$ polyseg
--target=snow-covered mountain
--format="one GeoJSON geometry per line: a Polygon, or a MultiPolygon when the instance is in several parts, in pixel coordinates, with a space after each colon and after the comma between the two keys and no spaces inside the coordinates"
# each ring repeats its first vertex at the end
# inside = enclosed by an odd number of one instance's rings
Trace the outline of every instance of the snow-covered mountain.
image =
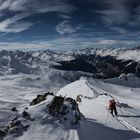
{"type": "Polygon", "coordinates": [[[139,56],[140,52],[138,47],[134,49],[88,49],[68,51],[52,51],[48,50],[42,51],[30,51],[26,52],[18,51],[7,51],[5,50],[0,52],[0,140],[43,140],[47,139],[52,140],[82,140],[91,139],[99,140],[106,139],[123,140],[140,139],[140,106],[139,102],[140,98],[140,61],[139,56]],[[66,115],[62,115],[63,113],[57,116],[53,116],[50,112],[49,106],[57,96],[64,97],[63,109],[66,115]],[[122,108],[118,110],[119,117],[118,118],[111,116],[107,109],[108,101],[113,98],[121,103],[122,108]],[[73,100],[77,99],[78,95],[82,101],[74,106],[80,113],[81,117],[75,126],[76,110],[71,109],[73,104],[73,100]],[[54,93],[54,95],[43,96],[49,91],[54,93]],[[36,105],[30,106],[32,100],[35,101],[36,105]]]}
{"type": "MultiPolygon", "coordinates": [[[[91,75],[98,78],[112,78],[120,75],[123,73],[133,73],[140,77],[140,57],[139,59],[140,54],[140,50],[137,48],[135,49],[87,49],[72,51],[52,51],[48,50],[42,51],[31,51],[27,52],[17,51],[1,51],[0,54],[0,73],[1,75],[6,74],[16,74],[20,73],[29,74],[35,74],[39,75],[44,74],[51,70],[64,71],[70,71],[74,73],[76,72],[79,76],[91,75]]],[[[77,77],[73,79],[76,80],[77,77]]],[[[68,76],[64,77],[67,78],[68,76]]]]}
{"type": "MultiPolygon", "coordinates": [[[[76,99],[79,94],[82,101],[78,105],[79,109],[81,113],[85,119],[81,119],[75,124],[71,124],[74,111],[70,107],[68,112],[72,114],[70,114],[62,117],[56,116],[52,116],[48,111],[48,104],[52,102],[53,98],[53,95],[48,95],[45,100],[33,106],[28,106],[28,101],[24,107],[28,107],[25,114],[25,109],[21,108],[17,108],[17,112],[10,112],[10,118],[7,118],[7,113],[1,118],[1,122],[5,122],[6,117],[8,121],[12,118],[15,118],[11,120],[14,124],[14,128],[10,122],[8,125],[11,129],[7,131],[12,133],[6,135],[2,140],[32,140],[30,139],[38,140],[42,140],[46,139],[53,140],[87,140],[85,139],[92,140],[94,139],[97,140],[107,139],[112,140],[129,140],[140,139],[140,106],[139,102],[140,98],[140,88],[132,88],[124,86],[112,84],[113,83],[106,83],[102,80],[82,78],[81,79],[65,86],[58,91],[56,95],[61,98],[63,97],[76,99]],[[122,107],[117,109],[118,111],[119,117],[113,117],[107,109],[109,100],[113,98],[119,102],[122,107]],[[15,130],[15,125],[19,129],[15,130]],[[17,125],[17,122],[20,122],[20,124],[17,125]],[[29,117],[24,117],[27,115],[29,117]]],[[[63,107],[67,108],[65,107],[70,104],[65,101],[63,107]]],[[[16,95],[15,98],[16,101],[16,95]]],[[[22,98],[25,99],[25,97],[22,98]]]]}
{"type": "Polygon", "coordinates": [[[129,48],[131,49],[125,48],[112,48],[108,49],[110,48],[99,49],[95,49],[89,48],[85,49],[77,50],[72,53],[76,54],[83,54],[88,55],[95,54],[101,56],[109,56],[107,55],[115,57],[117,59],[129,60],[140,61],[140,47],[136,47],[134,48],[129,48]]]}

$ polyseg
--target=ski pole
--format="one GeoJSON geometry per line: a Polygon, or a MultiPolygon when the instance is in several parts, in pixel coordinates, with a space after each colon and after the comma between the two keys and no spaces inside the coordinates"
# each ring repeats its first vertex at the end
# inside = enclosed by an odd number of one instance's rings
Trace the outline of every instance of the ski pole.
{"type": "Polygon", "coordinates": [[[122,116],[123,114],[122,107],[120,107],[120,110],[122,116]]]}
{"type": "Polygon", "coordinates": [[[108,112],[107,111],[107,116],[106,116],[104,124],[108,123],[107,122],[107,120],[109,112],[108,108],[106,106],[106,108],[108,112]]]}

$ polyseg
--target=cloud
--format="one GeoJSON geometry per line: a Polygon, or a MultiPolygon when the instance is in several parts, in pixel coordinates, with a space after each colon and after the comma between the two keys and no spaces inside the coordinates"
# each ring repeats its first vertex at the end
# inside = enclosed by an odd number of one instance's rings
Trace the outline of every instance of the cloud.
{"type": "Polygon", "coordinates": [[[22,23],[18,22],[19,23],[16,23],[12,25],[12,24],[8,26],[8,27],[1,31],[6,32],[11,32],[16,33],[26,30],[32,26],[33,24],[29,22],[20,22],[22,23]]]}
{"type": "Polygon", "coordinates": [[[140,43],[140,41],[132,40],[120,40],[106,39],[101,40],[103,39],[100,40],[96,42],[96,46],[98,46],[99,48],[99,46],[103,48],[103,47],[106,48],[119,48],[124,47],[128,48],[131,47],[129,48],[136,46],[138,46],[136,45],[140,43]]]}
{"type": "MultiPolygon", "coordinates": [[[[19,42],[15,42],[15,44],[11,44],[11,48],[15,48],[14,45],[17,46],[19,45],[19,48],[26,48],[30,47],[41,48],[50,47],[55,48],[55,46],[67,48],[76,47],[82,48],[83,47],[109,47],[120,46],[124,47],[128,45],[129,46],[138,43],[139,38],[140,34],[139,30],[140,16],[140,1],[138,0],[85,0],[85,4],[83,1],[61,0],[0,0],[0,34],[1,32],[0,38],[5,41],[8,33],[18,33],[27,30],[36,24],[36,19],[41,20],[38,26],[36,31],[40,31],[35,34],[37,32],[28,32],[24,33],[28,36],[28,39],[21,35],[20,40],[30,40],[31,42],[24,45],[19,42]],[[49,13],[51,12],[54,17],[57,13],[56,22],[51,15],[45,16],[47,15],[41,13],[49,13]],[[49,26],[51,28],[47,31],[43,29],[49,26]],[[34,42],[31,40],[42,40],[39,42],[34,42]],[[52,32],[52,29],[55,29],[57,33],[52,32]],[[47,23],[47,16],[48,18],[48,26],[47,23]],[[43,41],[47,39],[50,41],[43,41]],[[82,23],[80,22],[84,23],[84,28],[82,23]],[[32,37],[34,33],[34,39],[32,37]],[[73,12],[76,10],[75,14],[73,12]],[[44,25],[40,27],[39,25],[44,25]],[[93,14],[91,10],[94,12],[93,14]],[[44,19],[41,17],[45,17],[44,19]],[[59,22],[57,26],[57,22],[59,22]],[[96,23],[93,25],[92,23],[96,23]],[[74,20],[76,23],[75,25],[74,20]],[[54,28],[51,27],[54,26],[54,28]]],[[[13,36],[14,37],[20,34],[10,34],[9,37],[13,36]]],[[[10,44],[7,44],[9,47],[10,49],[10,44]]]]}
{"type": "Polygon", "coordinates": [[[13,16],[8,17],[2,21],[0,23],[0,32],[11,32],[15,33],[20,32],[26,30],[32,26],[34,24],[28,21],[22,21],[27,17],[36,14],[52,12],[56,12],[68,14],[74,11],[75,9],[76,8],[69,4],[68,5],[68,0],[1,0],[0,3],[0,14],[1,12],[3,16],[4,15],[6,11],[12,12],[16,14],[13,16]],[[20,24],[18,23],[19,21],[20,23],[20,24]],[[22,22],[24,23],[21,23],[22,22]]]}
{"type": "Polygon", "coordinates": [[[28,16],[30,14],[26,13],[22,13],[24,14],[18,14],[12,17],[13,18],[8,18],[5,20],[1,22],[0,23],[0,32],[11,32],[15,33],[23,31],[27,29],[33,25],[31,22],[17,22],[20,20],[28,16]]]}
{"type": "Polygon", "coordinates": [[[105,5],[106,5],[104,9],[100,9],[99,11],[95,11],[98,13],[103,15],[101,17],[105,25],[106,24],[107,26],[111,26],[125,24],[127,22],[128,22],[130,14],[129,13],[128,7],[124,4],[124,1],[126,0],[110,0],[112,1],[107,1],[105,2],[104,0],[105,5]]]}
{"type": "Polygon", "coordinates": [[[65,20],[63,21],[59,24],[56,26],[56,31],[61,34],[67,34],[74,33],[81,29],[83,25],[82,24],[76,25],[78,26],[73,25],[71,21],[69,20],[65,20]]]}
{"type": "Polygon", "coordinates": [[[106,45],[104,46],[113,45],[117,43],[117,41],[115,40],[99,40],[98,43],[100,45],[104,45],[102,46],[106,45]]]}
{"type": "Polygon", "coordinates": [[[60,14],[59,17],[63,19],[68,19],[68,20],[72,18],[68,15],[62,14],[60,14]]]}
{"type": "Polygon", "coordinates": [[[0,3],[0,11],[8,9],[14,0],[1,0],[0,3]]]}
{"type": "Polygon", "coordinates": [[[97,10],[92,11],[96,13],[97,13],[101,20],[104,25],[112,30],[117,31],[115,32],[123,33],[127,32],[127,28],[129,28],[139,26],[140,20],[140,1],[136,0],[102,0],[99,2],[96,0],[94,2],[101,7],[97,10]]]}
{"type": "Polygon", "coordinates": [[[37,49],[35,50],[39,49],[37,50],[42,49],[48,49],[52,48],[53,49],[52,45],[51,45],[46,42],[44,42],[40,41],[42,42],[36,41],[38,42],[35,41],[33,42],[0,42],[0,50],[3,50],[3,48],[6,50],[32,50],[37,49]]]}
{"type": "Polygon", "coordinates": [[[110,27],[110,29],[117,32],[121,34],[127,34],[129,31],[126,29],[122,27],[116,26],[112,26],[114,27],[110,27]]]}
{"type": "Polygon", "coordinates": [[[38,13],[42,13],[50,11],[65,13],[68,13],[73,12],[74,9],[75,11],[75,7],[74,7],[68,3],[68,0],[1,0],[0,3],[0,9],[1,11],[4,10],[14,11],[19,12],[23,12],[38,13]]]}
{"type": "Polygon", "coordinates": [[[57,47],[57,49],[72,49],[89,48],[112,48],[127,47],[127,48],[137,46],[140,42],[139,40],[135,41],[137,40],[119,40],[106,38],[100,37],[93,38],[91,37],[88,38],[82,37],[81,36],[77,34],[78,35],[71,35],[67,37],[62,37],[55,39],[51,41],[48,41],[48,43],[52,45],[52,48],[57,47]]]}
{"type": "Polygon", "coordinates": [[[108,10],[96,11],[96,12],[104,15],[101,17],[104,23],[109,26],[116,25],[118,25],[123,24],[127,22],[129,18],[129,16],[127,12],[128,11],[126,11],[123,9],[114,9],[112,10],[108,10]]]}
{"type": "Polygon", "coordinates": [[[73,12],[74,9],[75,11],[75,7],[71,6],[73,5],[68,4],[68,0],[35,0],[37,1],[31,0],[15,0],[11,5],[9,8],[9,10],[14,11],[23,11],[35,13],[40,13],[51,12],[55,11],[53,12],[69,13],[73,12]]]}
{"type": "Polygon", "coordinates": [[[72,35],[65,37],[61,37],[54,39],[53,39],[49,41],[41,40],[40,39],[35,41],[23,42],[0,42],[0,50],[4,49],[2,48],[9,50],[32,50],[36,49],[40,50],[45,49],[62,49],[60,50],[67,49],[65,50],[73,49],[90,48],[112,48],[127,47],[132,47],[137,46],[140,42],[138,39],[137,41],[131,40],[117,40],[101,38],[87,38],[79,37],[79,35],[72,35]]]}

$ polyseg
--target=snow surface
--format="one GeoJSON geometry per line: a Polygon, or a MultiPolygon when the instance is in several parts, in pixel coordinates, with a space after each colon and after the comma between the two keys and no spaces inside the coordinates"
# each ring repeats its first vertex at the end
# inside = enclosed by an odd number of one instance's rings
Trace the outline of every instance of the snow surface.
{"type": "Polygon", "coordinates": [[[112,78],[105,80],[103,81],[111,83],[118,84],[130,87],[135,87],[133,88],[140,87],[140,78],[136,76],[135,75],[130,73],[128,74],[123,73],[123,74],[118,77],[112,78]]]}
{"type": "Polygon", "coordinates": [[[122,49],[118,48],[120,49],[103,49],[96,51],[96,54],[101,56],[105,56],[109,55],[114,56],[118,59],[131,60],[140,61],[140,50],[135,49],[137,50],[122,49]]]}
{"type": "Polygon", "coordinates": [[[105,83],[99,80],[92,80],[82,79],[79,81],[77,81],[71,84],[66,86],[58,92],[58,95],[66,96],[75,98],[78,94],[83,95],[82,100],[82,101],[79,105],[79,107],[81,111],[84,115],[86,119],[86,121],[81,122],[81,126],[77,133],[79,134],[79,139],[88,139],[92,140],[93,138],[97,140],[107,139],[120,140],[124,140],[133,139],[137,138],[140,139],[140,113],[139,115],[140,110],[140,106],[139,102],[140,98],[140,93],[139,95],[140,90],[138,87],[137,89],[111,84],[105,83]],[[108,93],[107,94],[112,96],[118,101],[119,101],[122,106],[122,109],[118,108],[118,114],[120,115],[119,120],[113,118],[107,110],[107,106],[108,102],[112,97],[104,95],[104,93],[108,93]],[[135,130],[138,134],[134,133],[135,130]],[[70,93],[73,91],[73,94],[70,93]]]}
{"type": "Polygon", "coordinates": [[[134,49],[120,48],[107,48],[101,49],[87,48],[88,49],[77,50],[73,52],[75,55],[80,54],[80,55],[83,54],[88,55],[93,54],[101,56],[106,56],[110,55],[108,56],[113,56],[117,58],[117,59],[128,60],[140,61],[140,49],[132,48],[134,49]]]}
{"type": "MultiPolygon", "coordinates": [[[[81,78],[81,79],[65,86],[58,91],[57,94],[58,95],[69,97],[76,99],[77,95],[82,95],[82,101],[79,105],[79,109],[84,116],[86,120],[81,120],[79,124],[74,126],[70,126],[66,123],[62,123],[57,120],[49,115],[46,108],[47,104],[53,99],[50,95],[47,99],[39,104],[30,107],[29,102],[36,96],[38,92],[41,92],[40,88],[36,87],[36,83],[33,87],[28,85],[27,87],[17,85],[21,79],[23,79],[22,75],[14,76],[1,77],[0,94],[0,128],[2,128],[6,122],[16,115],[18,113],[14,113],[10,110],[12,106],[16,106],[19,111],[19,115],[23,111],[25,107],[29,107],[28,112],[34,120],[33,122],[29,122],[31,126],[19,136],[9,135],[1,140],[47,140],[45,139],[52,140],[94,140],[92,139],[99,140],[107,139],[110,140],[140,140],[140,87],[134,88],[126,86],[118,85],[111,83],[105,82],[101,80],[85,78],[81,78]],[[118,118],[113,117],[107,110],[108,102],[112,97],[121,104],[122,108],[117,108],[119,116],[118,118]],[[8,78],[9,84],[7,81],[8,78]]],[[[34,75],[33,79],[37,79],[34,75]]],[[[38,83],[41,82],[34,80],[38,83]]]]}

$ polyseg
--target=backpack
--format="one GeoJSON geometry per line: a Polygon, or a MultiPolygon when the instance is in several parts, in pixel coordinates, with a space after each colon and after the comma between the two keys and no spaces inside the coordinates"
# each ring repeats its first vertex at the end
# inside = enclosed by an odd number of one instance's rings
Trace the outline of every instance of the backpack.
{"type": "Polygon", "coordinates": [[[115,103],[113,100],[109,100],[109,110],[113,108],[115,103]]]}

